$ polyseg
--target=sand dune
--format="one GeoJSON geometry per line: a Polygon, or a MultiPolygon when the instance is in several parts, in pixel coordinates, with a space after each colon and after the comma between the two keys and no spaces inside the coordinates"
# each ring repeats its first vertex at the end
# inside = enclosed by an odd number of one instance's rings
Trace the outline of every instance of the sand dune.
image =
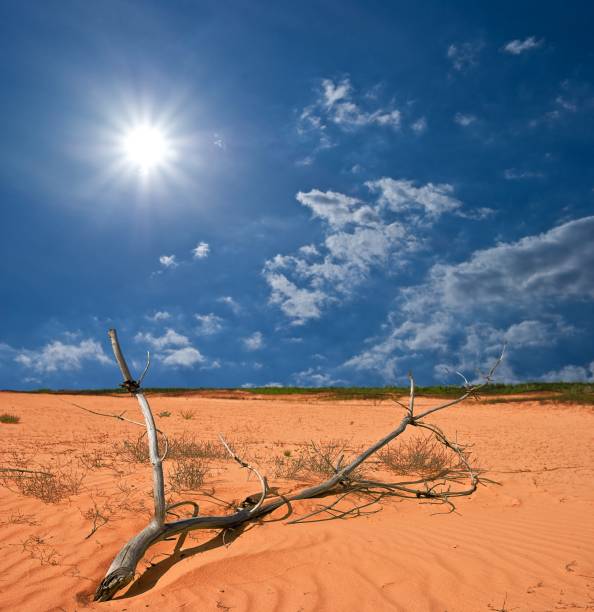
{"type": "MultiPolygon", "coordinates": [[[[99,604],[91,602],[93,590],[122,544],[145,524],[150,512],[150,470],[145,465],[123,461],[114,454],[114,446],[140,433],[131,425],[85,413],[69,402],[108,412],[127,410],[130,417],[138,413],[132,398],[40,395],[1,393],[1,410],[22,417],[18,425],[0,425],[3,439],[1,465],[44,466],[83,479],[78,491],[57,503],[47,503],[1,486],[0,491],[0,610],[127,610],[338,611],[350,610],[469,611],[503,609],[534,611],[594,608],[594,410],[588,407],[544,405],[534,402],[489,405],[470,402],[436,415],[432,420],[449,433],[474,444],[474,454],[489,477],[502,483],[481,488],[473,497],[459,499],[455,514],[444,514],[445,508],[392,498],[368,509],[374,513],[355,518],[286,526],[286,507],[239,533],[199,532],[187,537],[182,560],[169,556],[176,542],[163,542],[149,550],[139,569],[139,577],[117,600],[99,604]],[[93,508],[109,518],[90,537],[93,508]]],[[[254,462],[270,473],[271,459],[312,440],[347,439],[354,448],[370,443],[389,431],[400,418],[400,410],[387,402],[264,398],[249,401],[217,397],[151,397],[154,413],[171,412],[157,420],[170,437],[185,433],[214,442],[219,431],[250,454],[254,462]]],[[[213,460],[205,486],[220,500],[241,500],[259,487],[230,461],[213,460]]],[[[196,494],[205,512],[224,512],[218,501],[196,494]]],[[[293,518],[313,510],[320,501],[310,500],[295,504],[293,518]]],[[[299,483],[269,479],[283,489],[297,488],[299,483]]]]}

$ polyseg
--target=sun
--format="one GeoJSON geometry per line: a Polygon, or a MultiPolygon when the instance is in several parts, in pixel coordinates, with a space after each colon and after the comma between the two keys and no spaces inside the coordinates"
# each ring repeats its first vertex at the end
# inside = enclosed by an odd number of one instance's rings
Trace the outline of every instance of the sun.
{"type": "Polygon", "coordinates": [[[124,132],[121,141],[121,150],[126,163],[145,176],[146,175],[167,165],[173,155],[172,145],[165,131],[156,125],[145,123],[132,126],[124,132]]]}

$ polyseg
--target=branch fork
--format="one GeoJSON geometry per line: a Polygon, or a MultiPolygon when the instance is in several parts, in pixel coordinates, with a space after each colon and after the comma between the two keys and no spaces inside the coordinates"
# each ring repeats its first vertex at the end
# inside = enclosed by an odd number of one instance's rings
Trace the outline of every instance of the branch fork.
{"type": "Polygon", "coordinates": [[[454,507],[449,498],[473,494],[481,480],[470,464],[463,447],[449,440],[439,428],[422,421],[426,416],[454,405],[475,394],[479,389],[490,381],[503,356],[503,352],[481,384],[471,385],[465,380],[464,393],[458,398],[415,415],[415,382],[413,376],[409,374],[410,388],[408,405],[393,400],[405,409],[405,415],[395,429],[372,445],[348,464],[343,466],[344,455],[340,454],[332,468],[334,473],[323,482],[286,496],[276,494],[265,504],[270,489],[266,479],[257,469],[237,455],[221,434],[219,439],[233,460],[258,478],[261,488],[260,494],[250,496],[231,514],[216,516],[199,516],[199,505],[192,501],[182,501],[167,506],[165,499],[162,463],[167,453],[167,438],[164,452],[159,454],[158,433],[149,404],[140,386],[150,367],[150,354],[143,374],[137,382],[133,379],[121,349],[115,328],[109,334],[114,354],[123,378],[121,385],[137,398],[144,420],[143,424],[120,415],[104,414],[78,406],[91,413],[115,418],[145,427],[153,476],[154,513],[148,525],[123,546],[109,567],[94,596],[95,601],[108,601],[134,579],[137,565],[149,547],[158,542],[179,536],[173,553],[178,554],[188,533],[197,529],[220,529],[225,532],[256,520],[293,501],[323,497],[330,494],[339,494],[339,499],[289,523],[298,523],[325,513],[326,520],[360,515],[362,510],[380,501],[384,496],[393,495],[405,498],[426,498],[433,502],[446,503],[452,512],[454,507]],[[463,468],[452,474],[448,471],[408,482],[387,483],[350,477],[358,466],[404,432],[409,425],[425,428],[433,434],[440,443],[454,452],[463,468]],[[366,496],[371,500],[344,510],[339,510],[336,505],[351,494],[366,496]],[[185,505],[192,506],[193,515],[188,518],[167,521],[167,515],[175,515],[174,509],[185,505]],[[451,482],[460,482],[463,475],[470,481],[468,487],[462,490],[451,491],[451,482]]]}

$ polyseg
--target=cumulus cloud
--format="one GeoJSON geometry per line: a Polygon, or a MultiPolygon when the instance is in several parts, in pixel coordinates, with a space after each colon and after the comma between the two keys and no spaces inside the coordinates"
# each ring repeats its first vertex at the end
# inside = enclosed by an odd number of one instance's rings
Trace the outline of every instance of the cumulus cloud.
{"type": "Polygon", "coordinates": [[[200,335],[212,335],[220,331],[222,328],[223,319],[213,313],[201,315],[202,314],[195,314],[194,317],[198,321],[199,325],[196,332],[200,335]]]}
{"type": "Polygon", "coordinates": [[[136,342],[149,344],[150,346],[156,350],[161,350],[167,347],[176,346],[186,346],[190,344],[189,338],[181,334],[170,328],[167,328],[164,334],[160,336],[156,336],[150,333],[138,332],[134,338],[136,342]]]}
{"type": "Polygon", "coordinates": [[[461,202],[453,196],[454,189],[452,185],[428,183],[420,187],[416,187],[411,180],[397,180],[390,178],[383,178],[378,180],[367,182],[366,186],[373,192],[379,194],[379,203],[396,212],[404,212],[412,210],[419,210],[424,214],[434,218],[446,213],[454,211],[462,207],[461,202]]]}
{"type": "Polygon", "coordinates": [[[203,355],[199,351],[193,347],[185,347],[183,348],[166,350],[166,355],[162,358],[162,362],[165,366],[174,367],[180,367],[189,368],[199,363],[203,363],[205,359],[203,355]]]}
{"type": "Polygon", "coordinates": [[[205,258],[209,255],[210,251],[210,247],[208,243],[201,241],[197,245],[192,251],[194,259],[201,259],[205,258]]]}
{"type": "Polygon", "coordinates": [[[64,343],[58,340],[53,341],[38,350],[24,350],[16,351],[15,361],[29,370],[42,373],[49,373],[60,371],[80,370],[84,362],[94,362],[102,364],[107,364],[111,363],[100,344],[93,339],[82,340],[77,344],[64,343]]]}
{"type": "Polygon", "coordinates": [[[442,215],[453,214],[469,218],[484,218],[491,210],[483,208],[476,211],[463,211],[462,203],[455,197],[453,187],[448,184],[432,184],[418,185],[408,180],[398,180],[386,177],[364,184],[372,197],[369,202],[339,192],[315,190],[297,193],[296,200],[312,212],[313,218],[323,221],[325,237],[319,245],[305,245],[292,255],[278,254],[265,262],[263,274],[271,289],[270,303],[279,305],[282,311],[298,325],[321,316],[324,307],[352,294],[357,287],[366,280],[373,269],[388,269],[396,271],[405,264],[411,255],[423,247],[424,234],[442,215]]]}
{"type": "Polygon", "coordinates": [[[321,308],[329,299],[329,295],[318,289],[307,289],[299,288],[293,283],[283,274],[271,271],[274,269],[267,266],[265,269],[265,278],[271,290],[271,294],[269,300],[271,304],[279,305],[284,314],[293,320],[294,325],[300,325],[304,323],[309,319],[315,319],[320,317],[321,313],[321,308]]]}
{"type": "Polygon", "coordinates": [[[567,365],[558,370],[550,371],[543,375],[542,380],[550,382],[556,382],[560,381],[565,382],[594,382],[594,361],[585,366],[567,365]]]}
{"type": "MultiPolygon", "coordinates": [[[[594,216],[564,223],[546,232],[474,252],[467,261],[456,264],[434,264],[422,285],[402,288],[397,308],[391,313],[385,326],[388,331],[383,337],[372,339],[370,346],[347,361],[344,365],[361,370],[375,370],[389,379],[395,374],[397,365],[402,361],[410,361],[411,356],[428,354],[446,357],[437,369],[474,369],[477,365],[485,369],[507,340],[511,352],[540,347],[549,347],[578,331],[555,314],[558,304],[569,301],[591,303],[594,298],[594,216]],[[456,359],[451,358],[452,353],[459,355],[456,359]]],[[[517,378],[508,362],[499,371],[510,382],[517,378]]]]}
{"type": "Polygon", "coordinates": [[[542,46],[545,40],[537,40],[533,35],[523,40],[515,39],[505,44],[502,49],[505,52],[514,55],[518,55],[538,48],[542,46]]]}
{"type": "Polygon", "coordinates": [[[176,255],[163,255],[159,257],[159,261],[162,266],[166,268],[174,268],[178,266],[179,265],[176,259],[176,255]]]}
{"type": "Polygon", "coordinates": [[[263,336],[261,332],[257,331],[251,335],[242,339],[243,344],[246,350],[253,351],[263,348],[264,344],[263,340],[263,336]]]}

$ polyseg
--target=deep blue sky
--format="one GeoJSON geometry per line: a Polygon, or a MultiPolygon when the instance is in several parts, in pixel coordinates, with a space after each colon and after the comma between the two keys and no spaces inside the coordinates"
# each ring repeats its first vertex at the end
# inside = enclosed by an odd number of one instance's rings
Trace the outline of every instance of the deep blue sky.
{"type": "Polygon", "coordinates": [[[147,348],[154,355],[148,385],[193,386],[399,384],[412,368],[420,383],[453,382],[452,369],[475,377],[507,340],[509,349],[499,380],[594,380],[594,69],[594,5],[590,2],[185,2],[26,2],[1,0],[0,5],[0,203],[0,388],[113,386],[118,380],[105,331],[117,327],[126,352],[140,368],[147,348]],[[144,175],[122,162],[121,139],[141,121],[160,126],[175,153],[166,166],[144,175]]]}

